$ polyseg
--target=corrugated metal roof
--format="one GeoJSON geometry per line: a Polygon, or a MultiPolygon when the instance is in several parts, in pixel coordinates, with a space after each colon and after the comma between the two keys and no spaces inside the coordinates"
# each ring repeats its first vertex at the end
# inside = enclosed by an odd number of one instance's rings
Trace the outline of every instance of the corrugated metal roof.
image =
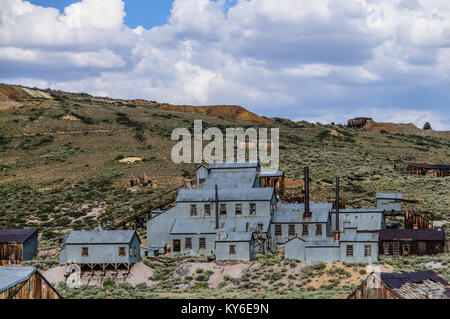
{"type": "Polygon", "coordinates": [[[208,176],[201,189],[214,189],[217,184],[219,188],[219,192],[222,189],[253,188],[256,178],[256,172],[225,171],[227,172],[211,172],[208,176]]]}
{"type": "Polygon", "coordinates": [[[353,233],[345,232],[345,231],[341,233],[340,237],[340,241],[345,242],[378,242],[378,237],[379,237],[378,233],[361,233],[355,232],[357,233],[353,233]]]}
{"type": "Polygon", "coordinates": [[[320,203],[310,202],[311,218],[303,218],[304,207],[304,203],[298,204],[293,204],[279,203],[276,210],[274,212],[272,222],[275,223],[300,223],[305,222],[318,223],[325,223],[328,221],[329,213],[332,208],[332,203],[320,203]]]}
{"type": "Polygon", "coordinates": [[[10,288],[15,286],[20,283],[29,279],[32,274],[36,271],[36,267],[0,267],[0,293],[10,288]]]}
{"type": "Polygon", "coordinates": [[[379,199],[402,199],[402,194],[400,193],[376,193],[376,198],[379,199]]]}
{"type": "Polygon", "coordinates": [[[228,162],[218,163],[220,162],[216,162],[209,164],[209,169],[227,169],[246,168],[257,168],[259,167],[259,163],[255,162],[239,162],[241,163],[228,162]]]}
{"type": "Polygon", "coordinates": [[[310,240],[308,239],[305,244],[305,247],[338,247],[336,248],[340,247],[339,242],[334,241],[334,239],[330,238],[323,238],[321,239],[314,239],[310,240]]]}
{"type": "Polygon", "coordinates": [[[281,177],[285,174],[284,173],[283,171],[275,171],[277,172],[269,173],[260,173],[260,177],[281,177]]]}
{"type": "MultiPolygon", "coordinates": [[[[218,197],[219,201],[254,201],[265,200],[270,201],[274,195],[274,188],[258,188],[244,189],[240,188],[230,189],[222,189],[219,187],[218,193],[218,197]]],[[[215,193],[214,189],[181,189],[177,195],[176,201],[178,202],[213,201],[215,200],[215,193]]]]}
{"type": "Polygon", "coordinates": [[[124,243],[130,243],[132,239],[135,232],[134,230],[103,230],[96,229],[90,230],[72,231],[69,235],[65,241],[66,244],[101,244],[124,243]]]}
{"type": "Polygon", "coordinates": [[[438,229],[383,229],[379,231],[380,240],[406,240],[427,241],[440,241],[444,240],[445,236],[445,231],[438,229]]]}
{"type": "Polygon", "coordinates": [[[0,229],[0,242],[3,243],[11,243],[15,242],[18,243],[22,243],[37,232],[37,229],[33,228],[29,228],[31,229],[0,229]]]}
{"type": "Polygon", "coordinates": [[[384,272],[380,273],[381,279],[392,288],[396,289],[401,287],[405,284],[409,282],[417,283],[422,282],[426,280],[431,280],[442,284],[446,286],[449,285],[446,280],[441,277],[432,270],[426,270],[422,271],[405,273],[388,273],[384,272]]]}
{"type": "MultiPolygon", "coordinates": [[[[382,213],[386,210],[382,209],[372,208],[365,208],[357,209],[350,208],[346,209],[339,209],[339,212],[342,213],[382,213]]],[[[334,208],[330,211],[333,213],[337,212],[336,211],[334,208]]]]}

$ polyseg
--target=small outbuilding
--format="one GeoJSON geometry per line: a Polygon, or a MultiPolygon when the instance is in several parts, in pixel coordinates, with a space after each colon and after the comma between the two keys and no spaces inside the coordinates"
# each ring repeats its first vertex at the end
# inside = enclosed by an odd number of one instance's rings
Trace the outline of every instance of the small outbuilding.
{"type": "Polygon", "coordinates": [[[359,287],[347,297],[349,299],[450,299],[450,288],[448,283],[441,277],[432,270],[426,270],[417,272],[403,273],[395,273],[375,272],[371,273],[359,287]]]}
{"type": "Polygon", "coordinates": [[[0,229],[0,266],[20,264],[24,261],[33,259],[38,254],[38,230],[34,228],[28,229],[0,229]]]}
{"type": "Polygon", "coordinates": [[[81,268],[88,265],[92,270],[95,266],[99,266],[104,270],[108,266],[112,266],[116,269],[120,266],[124,266],[129,270],[134,263],[139,262],[141,258],[140,253],[141,251],[140,246],[141,242],[138,235],[135,230],[104,230],[99,227],[93,230],[72,231],[64,242],[66,246],[60,253],[60,265],[71,264],[77,264],[81,268]]]}
{"type": "Polygon", "coordinates": [[[61,295],[58,292],[35,267],[24,267],[13,266],[9,267],[0,267],[0,299],[62,299],[61,295]]]}
{"type": "Polygon", "coordinates": [[[446,248],[446,238],[444,230],[440,229],[382,229],[379,233],[379,254],[390,255],[432,255],[444,252],[446,248]]]}

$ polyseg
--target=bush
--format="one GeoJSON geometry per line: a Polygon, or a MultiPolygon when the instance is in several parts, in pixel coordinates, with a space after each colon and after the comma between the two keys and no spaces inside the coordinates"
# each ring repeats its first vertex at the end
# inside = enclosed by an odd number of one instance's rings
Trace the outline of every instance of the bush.
{"type": "Polygon", "coordinates": [[[103,287],[114,287],[115,285],[115,281],[111,279],[106,279],[103,283],[103,287]]]}

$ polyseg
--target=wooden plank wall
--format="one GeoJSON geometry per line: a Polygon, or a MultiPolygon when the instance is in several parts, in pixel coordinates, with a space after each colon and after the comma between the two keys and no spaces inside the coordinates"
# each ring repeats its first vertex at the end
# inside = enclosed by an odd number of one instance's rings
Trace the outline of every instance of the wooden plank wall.
{"type": "Polygon", "coordinates": [[[60,299],[60,297],[50,284],[36,271],[28,280],[18,284],[15,286],[8,289],[0,294],[0,299],[60,299]],[[31,284],[31,291],[30,288],[30,282],[31,284]]]}
{"type": "Polygon", "coordinates": [[[22,244],[8,243],[0,243],[0,265],[3,266],[13,264],[20,264],[22,261],[22,244]]]}

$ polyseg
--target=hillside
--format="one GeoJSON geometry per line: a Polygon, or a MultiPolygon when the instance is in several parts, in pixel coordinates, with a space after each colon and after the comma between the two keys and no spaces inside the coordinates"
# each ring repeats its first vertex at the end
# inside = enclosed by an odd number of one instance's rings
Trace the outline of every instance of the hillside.
{"type": "MultiPolygon", "coordinates": [[[[421,200],[417,208],[434,212],[434,220],[448,220],[450,216],[450,177],[436,179],[402,174],[394,168],[408,162],[450,163],[450,140],[439,137],[349,129],[341,125],[322,125],[276,118],[270,123],[232,119],[205,114],[167,110],[159,102],[140,100],[128,101],[48,90],[38,90],[44,93],[41,97],[22,95],[28,90],[21,90],[8,100],[18,104],[0,110],[0,227],[39,227],[41,231],[41,254],[55,255],[59,237],[70,230],[96,226],[99,220],[127,212],[135,205],[193,178],[194,164],[175,165],[170,158],[171,147],[176,143],[170,140],[172,129],[185,126],[192,131],[194,119],[203,119],[203,128],[218,127],[223,131],[228,127],[278,127],[280,131],[280,169],[284,170],[292,185],[301,185],[304,164],[310,166],[312,201],[328,201],[334,197],[334,178],[341,175],[342,195],[349,207],[373,207],[376,192],[402,192],[406,198],[421,200]],[[132,177],[145,175],[154,182],[154,187],[144,187],[131,191],[128,183],[132,177]],[[131,157],[141,159],[130,163],[121,160],[131,157]]],[[[292,187],[291,192],[300,192],[300,187],[292,187]]],[[[140,230],[145,240],[145,229],[140,230]]]]}
{"type": "Polygon", "coordinates": [[[423,136],[431,136],[441,138],[445,138],[450,139],[450,131],[445,131],[425,130],[417,128],[414,124],[410,123],[405,124],[399,123],[394,123],[380,122],[370,121],[362,128],[367,131],[374,132],[378,132],[396,134],[416,135],[423,136]]]}
{"type": "Polygon", "coordinates": [[[174,105],[167,104],[163,104],[158,107],[158,109],[162,110],[180,112],[194,113],[211,116],[218,117],[223,117],[235,120],[253,121],[262,123],[269,124],[273,122],[273,120],[267,118],[261,117],[253,113],[248,111],[244,108],[240,106],[232,105],[201,106],[174,105]]]}

